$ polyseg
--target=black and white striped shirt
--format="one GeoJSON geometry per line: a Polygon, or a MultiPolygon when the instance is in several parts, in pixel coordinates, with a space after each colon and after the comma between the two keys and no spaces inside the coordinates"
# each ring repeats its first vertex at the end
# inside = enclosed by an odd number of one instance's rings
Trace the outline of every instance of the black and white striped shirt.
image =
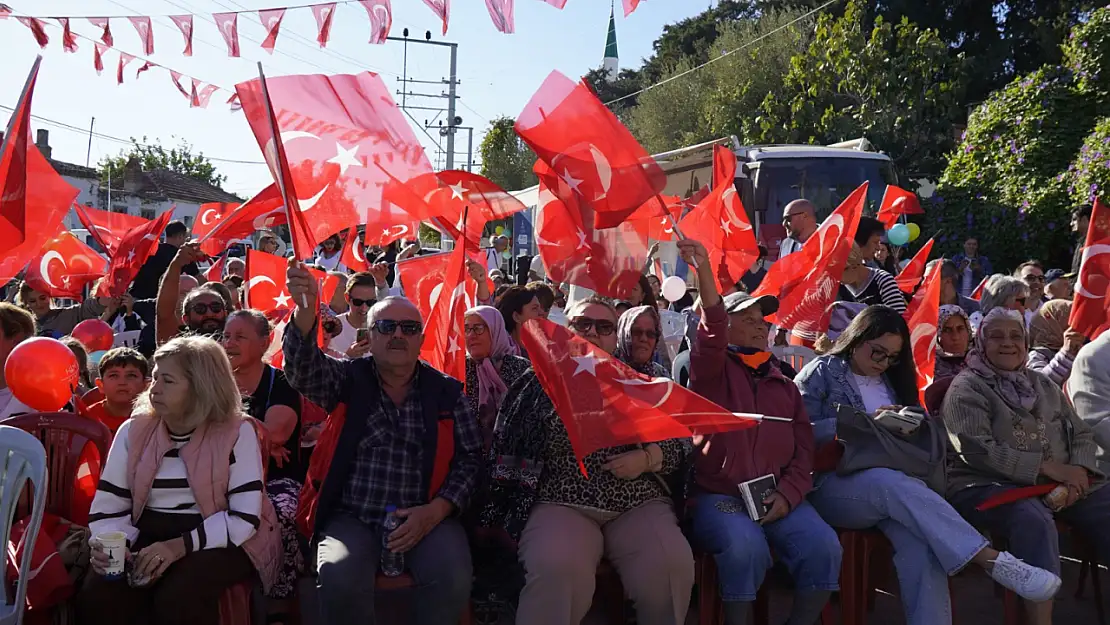
{"type": "Polygon", "coordinates": [[[840,290],[840,300],[855,302],[866,305],[885,305],[900,313],[904,313],[907,307],[906,300],[892,275],[884,270],[868,266],[869,276],[860,288],[856,288],[843,282],[840,290]]]}
{"type": "MultiPolygon", "coordinates": [[[[229,459],[228,510],[218,512],[198,523],[198,527],[183,536],[187,552],[241,545],[254,534],[259,527],[263,493],[261,453],[254,428],[245,420],[239,428],[239,436],[229,459]]],[[[128,460],[128,431],[133,420],[122,423],[116,434],[90,510],[89,526],[93,535],[108,531],[123,531],[133,545],[140,531],[131,524],[132,500],[127,472],[128,460]]],[[[164,456],[156,474],[145,508],[160,513],[195,515],[200,520],[201,513],[187,479],[186,466],[179,456],[180,449],[189,441],[190,435],[170,435],[174,445],[164,456]]]]}

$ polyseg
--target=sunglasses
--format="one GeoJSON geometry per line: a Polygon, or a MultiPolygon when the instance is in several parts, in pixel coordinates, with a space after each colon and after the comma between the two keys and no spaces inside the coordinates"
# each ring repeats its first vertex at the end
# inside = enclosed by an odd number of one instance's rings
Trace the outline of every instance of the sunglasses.
{"type": "Polygon", "coordinates": [[[1027,283],[1042,283],[1045,281],[1045,277],[1042,275],[1030,275],[1024,277],[1023,280],[1027,283]]]}
{"type": "Polygon", "coordinates": [[[373,322],[370,326],[380,334],[388,336],[393,335],[398,327],[405,336],[415,336],[420,334],[423,328],[422,323],[418,321],[400,321],[379,319],[373,322]]]}
{"type": "Polygon", "coordinates": [[[871,351],[870,358],[874,363],[879,364],[888,363],[890,367],[897,365],[900,361],[900,354],[890,354],[884,349],[869,343],[867,344],[871,351]]]}
{"type": "Polygon", "coordinates": [[[607,320],[598,320],[587,317],[579,317],[569,321],[570,327],[580,334],[586,334],[592,329],[596,331],[599,336],[608,336],[613,334],[616,330],[616,326],[614,322],[607,320]]]}
{"type": "Polygon", "coordinates": [[[659,333],[654,330],[637,328],[633,328],[630,332],[632,338],[637,339],[648,338],[646,339],[657,340],[659,337],[659,333]]]}
{"type": "Polygon", "coordinates": [[[210,304],[206,303],[194,303],[189,309],[193,314],[200,315],[204,315],[209,313],[218,314],[225,311],[225,305],[220,302],[214,302],[210,304]]]}
{"type": "Polygon", "coordinates": [[[368,299],[350,298],[350,305],[353,307],[372,306],[376,303],[376,299],[368,299]]]}
{"type": "Polygon", "coordinates": [[[464,331],[465,335],[469,335],[480,336],[485,334],[488,328],[484,325],[464,325],[464,331]]]}

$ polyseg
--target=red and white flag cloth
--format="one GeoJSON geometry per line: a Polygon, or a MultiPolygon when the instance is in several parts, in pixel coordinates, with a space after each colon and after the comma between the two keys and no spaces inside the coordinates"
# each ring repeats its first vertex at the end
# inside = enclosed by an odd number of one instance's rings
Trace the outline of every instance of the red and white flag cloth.
{"type": "Polygon", "coordinates": [[[124,236],[117,251],[111,260],[106,278],[102,280],[95,293],[95,297],[118,297],[124,294],[145,262],[158,251],[159,239],[172,218],[175,207],[171,207],[154,220],[128,231],[124,236]]]}
{"type": "MultiPolygon", "coordinates": [[[[441,294],[449,292],[444,285],[446,278],[450,255],[446,253],[440,253],[420,256],[397,262],[396,269],[402,289],[408,299],[416,305],[421,314],[422,319],[429,320],[441,294]]],[[[477,284],[471,280],[467,280],[464,289],[467,307],[472,307],[478,304],[476,298],[477,284]]],[[[468,254],[470,259],[480,263],[483,259],[481,253],[471,248],[468,254]]],[[[492,289],[492,282],[487,280],[487,286],[492,289]]]]}
{"type": "Polygon", "coordinates": [[[446,34],[448,30],[448,25],[450,14],[450,0],[422,0],[442,21],[442,34],[446,34]]]}
{"type": "Polygon", "coordinates": [[[117,84],[122,84],[124,80],[124,69],[135,57],[129,54],[122,52],[120,52],[117,70],[117,84]]]}
{"type": "Polygon", "coordinates": [[[140,74],[153,68],[158,66],[152,62],[148,60],[144,60],[144,63],[136,71],[135,75],[136,81],[140,74]]]}
{"type": "Polygon", "coordinates": [[[1081,262],[1075,285],[1075,292],[1069,320],[1069,327],[1081,333],[1092,341],[1110,327],[1110,302],[1107,298],[1110,293],[1110,208],[1100,200],[1096,199],[1093,209],[1081,256],[1081,262]]]}
{"type": "Polygon", "coordinates": [[[192,56],[193,32],[193,15],[182,15],[170,16],[170,18],[178,27],[181,31],[185,41],[185,47],[183,51],[183,56],[192,56]]]}
{"type": "Polygon", "coordinates": [[[107,274],[108,261],[70,232],[61,232],[58,236],[46,242],[39,253],[28,265],[25,277],[28,284],[37,291],[46,293],[51,297],[81,300],[83,289],[86,284],[107,274]]]}
{"type": "Polygon", "coordinates": [[[624,16],[627,17],[639,7],[641,0],[622,0],[624,12],[624,16]]]}
{"type": "Polygon", "coordinates": [[[183,75],[173,70],[168,70],[172,81],[179,91],[184,97],[192,102],[192,97],[189,91],[183,86],[182,82],[183,75]]]}
{"type": "Polygon", "coordinates": [[[232,205],[217,203],[202,205],[193,227],[193,236],[199,240],[200,249],[210,256],[218,256],[236,240],[249,237],[255,232],[286,223],[286,216],[281,195],[275,183],[271,184],[241,205],[232,205]]]}
{"type": "Polygon", "coordinates": [[[464,241],[459,241],[455,248],[449,253],[439,292],[429,314],[425,317],[424,340],[421,350],[421,358],[428,362],[432,367],[453,378],[465,382],[466,358],[464,327],[464,313],[470,306],[466,292],[467,285],[474,282],[467,280],[466,258],[469,247],[464,241]]]}
{"type": "Polygon", "coordinates": [[[229,57],[240,57],[240,48],[237,27],[237,21],[238,13],[230,12],[214,13],[213,18],[223,37],[228,48],[228,53],[229,57]]]}
{"type": "Polygon", "coordinates": [[[143,45],[143,50],[145,55],[151,55],[155,53],[153,31],[150,17],[142,16],[134,16],[128,18],[135,28],[143,45]]]}
{"type": "Polygon", "coordinates": [[[211,97],[219,88],[215,85],[205,84],[194,78],[192,81],[192,88],[191,105],[194,107],[207,108],[211,97]]]}
{"type": "Polygon", "coordinates": [[[38,56],[33,63],[0,144],[0,242],[13,246],[26,241],[28,236],[28,219],[37,208],[31,199],[33,171],[30,166],[29,150],[31,146],[31,112],[33,96],[42,57],[38,56]]]}
{"type": "Polygon", "coordinates": [[[552,6],[558,9],[563,9],[565,6],[568,0],[542,0],[552,6]]]}
{"type": "MultiPolygon", "coordinates": [[[[295,304],[286,285],[286,270],[288,266],[288,260],[282,257],[253,250],[247,250],[244,290],[245,305],[262,312],[273,321],[282,320],[292,309],[295,304]]],[[[339,278],[310,267],[309,271],[322,287],[320,294],[320,302],[330,302],[339,286],[339,278]]]]}
{"type": "MultiPolygon", "coordinates": [[[[15,238],[14,227],[0,228],[0,283],[5,283],[25,268],[30,260],[39,253],[44,243],[55,236],[63,230],[62,222],[79,191],[71,186],[56,172],[34,144],[27,139],[25,194],[20,195],[6,185],[12,181],[12,169],[14,165],[7,155],[0,157],[0,182],[4,182],[4,189],[0,194],[0,214],[9,214],[9,202],[17,204],[25,200],[25,205],[35,209],[26,211],[23,229],[22,243],[15,238]]],[[[1,218],[0,222],[8,223],[7,218],[1,218]]]]}
{"type": "Polygon", "coordinates": [[[940,262],[930,269],[907,311],[907,322],[911,331],[912,354],[915,362],[920,399],[923,406],[925,389],[933,382],[936,358],[937,325],[939,318],[941,283],[940,262]]]}
{"type": "Polygon", "coordinates": [[[582,472],[586,473],[584,459],[590,454],[602,449],[739,430],[757,426],[762,419],[761,415],[731,412],[666,378],[651,378],[634,370],[626,364],[555,323],[543,318],[526,321],[521,330],[521,341],[531,360],[535,374],[563,423],[582,472]]]}
{"type": "Polygon", "coordinates": [[[985,287],[991,276],[988,275],[983,277],[983,278],[973,291],[970,297],[976,301],[980,301],[985,289],[985,287]]]}
{"type": "Polygon", "coordinates": [[[757,244],[754,231],[735,188],[736,156],[728,147],[714,146],[713,191],[683,218],[679,226],[682,233],[705,244],[719,292],[724,293],[736,285],[758,257],[757,244]]]}
{"type": "Polygon", "coordinates": [[[825,313],[836,299],[842,276],[867,197],[866,182],[848,196],[805,243],[800,251],[774,262],[754,295],[774,295],[781,301],[774,322],[782,328],[790,329],[797,336],[805,340],[812,341],[825,331],[829,320],[825,313]]]}
{"type": "Polygon", "coordinates": [[[204,272],[205,280],[207,282],[222,282],[224,269],[226,263],[227,255],[225,251],[225,253],[217,257],[210,267],[204,272]]]}
{"type": "Polygon", "coordinates": [[[311,8],[317,24],[318,32],[317,41],[322,49],[326,47],[330,37],[330,32],[336,7],[336,3],[328,3],[324,4],[313,5],[311,8]]]}
{"type": "Polygon", "coordinates": [[[102,29],[101,40],[106,46],[110,47],[114,46],[114,39],[110,29],[110,22],[109,18],[103,17],[99,18],[91,17],[87,20],[95,26],[102,29]]]}
{"type": "Polygon", "coordinates": [[[371,25],[371,32],[369,43],[374,44],[384,44],[386,41],[392,26],[392,13],[390,0],[361,0],[362,6],[366,9],[371,25]]]}
{"type": "Polygon", "coordinates": [[[674,227],[683,217],[683,213],[687,206],[687,201],[677,196],[667,195],[657,195],[646,202],[629,217],[627,221],[634,224],[643,231],[648,238],[657,241],[670,241],[676,238],[674,227]]]}
{"type": "Polygon", "coordinates": [[[486,6],[491,18],[497,30],[503,33],[510,34],[515,32],[514,4],[514,0],[485,0],[486,6]]]}
{"type": "Polygon", "coordinates": [[[896,282],[900,290],[907,294],[913,293],[922,279],[925,273],[926,266],[934,244],[934,240],[932,237],[915,255],[901,272],[896,276],[896,282]]]}
{"type": "Polygon", "coordinates": [[[40,20],[33,17],[17,17],[18,21],[29,28],[40,48],[45,48],[49,43],[49,38],[45,31],[45,24],[40,20]]]}
{"type": "Polygon", "coordinates": [[[63,39],[62,43],[64,51],[70,53],[74,53],[78,51],[78,47],[76,35],[71,30],[70,18],[66,17],[60,17],[62,18],[57,18],[63,28],[63,39]]]}
{"type": "Polygon", "coordinates": [[[94,68],[99,76],[101,75],[104,69],[103,57],[104,53],[108,50],[108,46],[99,42],[94,42],[94,68]]]}
{"type": "Polygon", "coordinates": [[[125,235],[131,230],[149,224],[150,220],[124,213],[116,213],[78,204],[73,204],[73,209],[78,219],[94,240],[104,251],[110,257],[115,255],[125,235]]]}
{"type": "Polygon", "coordinates": [[[369,270],[370,263],[365,254],[365,247],[362,243],[360,233],[356,227],[352,227],[348,231],[341,257],[340,262],[350,270],[354,272],[365,272],[369,270]]]}
{"type": "Polygon", "coordinates": [[[282,8],[277,9],[261,10],[259,14],[260,21],[268,34],[261,44],[262,48],[271,54],[273,53],[279,31],[286,9],[282,8]]]}
{"type": "Polygon", "coordinates": [[[877,216],[877,219],[889,228],[897,224],[899,216],[914,214],[924,214],[917,195],[894,185],[887,185],[877,216]]]}

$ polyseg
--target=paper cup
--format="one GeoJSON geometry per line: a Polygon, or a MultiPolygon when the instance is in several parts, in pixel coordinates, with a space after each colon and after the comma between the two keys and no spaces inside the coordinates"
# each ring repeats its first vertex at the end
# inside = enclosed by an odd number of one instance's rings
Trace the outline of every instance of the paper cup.
{"type": "Polygon", "coordinates": [[[109,562],[104,575],[106,578],[113,579],[119,578],[123,575],[125,568],[126,551],[127,547],[126,542],[126,536],[123,532],[114,531],[97,534],[95,538],[103,550],[109,557],[109,562]]]}

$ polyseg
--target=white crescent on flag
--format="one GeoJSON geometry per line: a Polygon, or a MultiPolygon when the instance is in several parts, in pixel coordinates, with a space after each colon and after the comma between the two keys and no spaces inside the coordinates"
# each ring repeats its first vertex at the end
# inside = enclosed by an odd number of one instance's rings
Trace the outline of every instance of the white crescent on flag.
{"type": "Polygon", "coordinates": [[[1076,292],[1092,299],[1102,299],[1106,295],[1105,291],[1101,294],[1095,294],[1090,291],[1084,281],[1085,272],[1083,270],[1084,265],[1090,260],[1098,256],[1105,254],[1110,253],[1110,244],[1097,244],[1088,246],[1083,249],[1080,266],[1080,271],[1075,288],[1076,292]]]}
{"type": "Polygon", "coordinates": [[[49,264],[51,260],[56,259],[62,263],[63,267],[67,268],[65,261],[57,251],[52,250],[44,254],[39,266],[39,271],[45,283],[52,288],[56,289],[60,287],[51,281],[49,270],[49,264]]]}

